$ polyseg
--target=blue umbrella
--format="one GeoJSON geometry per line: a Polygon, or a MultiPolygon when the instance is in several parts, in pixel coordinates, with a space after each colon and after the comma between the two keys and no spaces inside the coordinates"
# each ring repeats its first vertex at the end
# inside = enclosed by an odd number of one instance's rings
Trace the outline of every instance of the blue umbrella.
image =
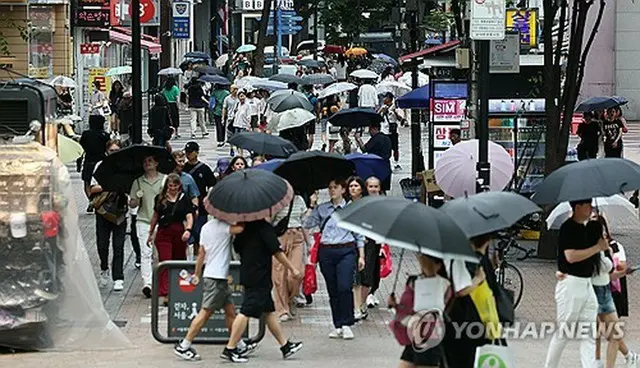
{"type": "Polygon", "coordinates": [[[206,74],[208,75],[202,75],[198,80],[202,82],[204,82],[221,85],[231,85],[230,81],[226,78],[218,75],[210,75],[206,74]]]}
{"type": "Polygon", "coordinates": [[[210,55],[206,54],[208,53],[198,51],[194,51],[192,52],[188,52],[184,54],[184,58],[204,59],[211,59],[210,55]]]}
{"type": "Polygon", "coordinates": [[[374,59],[378,59],[393,65],[396,66],[398,65],[398,62],[392,57],[386,54],[381,53],[379,54],[373,54],[374,59]]]}
{"type": "Polygon", "coordinates": [[[376,177],[381,181],[383,181],[391,175],[391,169],[388,160],[384,160],[379,156],[372,154],[352,153],[345,156],[348,160],[353,162],[355,166],[357,175],[364,180],[372,176],[376,177]]]}
{"type": "Polygon", "coordinates": [[[261,89],[269,91],[284,90],[288,89],[288,85],[285,83],[273,80],[269,80],[265,81],[257,82],[251,85],[257,89],[261,89]]]}
{"type": "Polygon", "coordinates": [[[251,52],[255,50],[256,50],[256,46],[255,46],[251,44],[246,44],[237,48],[236,53],[244,53],[251,52]]]}
{"type": "Polygon", "coordinates": [[[619,105],[624,105],[628,103],[628,101],[625,97],[617,96],[613,96],[611,97],[619,103],[619,105]]]}
{"type": "Polygon", "coordinates": [[[592,97],[586,100],[581,102],[576,109],[576,112],[583,112],[598,111],[603,110],[621,105],[620,101],[615,98],[607,96],[600,96],[598,97],[592,97]]]}
{"type": "Polygon", "coordinates": [[[365,127],[375,123],[382,123],[382,116],[373,109],[371,108],[351,108],[349,109],[345,109],[338,112],[332,116],[328,120],[332,125],[337,126],[351,128],[365,127]]]}
{"type": "Polygon", "coordinates": [[[398,98],[396,101],[399,108],[412,109],[429,109],[429,97],[430,99],[429,85],[416,89],[398,98]]]}
{"type": "Polygon", "coordinates": [[[271,159],[259,165],[255,166],[252,167],[252,168],[270,171],[272,172],[282,164],[285,160],[286,159],[271,159]]]}

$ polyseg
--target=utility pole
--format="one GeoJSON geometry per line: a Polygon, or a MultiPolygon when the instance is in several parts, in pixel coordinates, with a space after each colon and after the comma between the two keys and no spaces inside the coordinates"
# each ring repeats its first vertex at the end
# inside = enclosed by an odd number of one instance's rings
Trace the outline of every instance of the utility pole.
{"type": "Polygon", "coordinates": [[[141,63],[142,59],[141,40],[140,9],[140,0],[132,0],[131,5],[132,51],[132,75],[133,115],[132,143],[137,144],[142,143],[142,80],[141,63]]]}
{"type": "Polygon", "coordinates": [[[478,40],[476,48],[478,52],[479,71],[478,92],[479,101],[478,105],[479,109],[479,118],[476,122],[476,130],[479,143],[478,154],[477,173],[476,192],[490,191],[490,165],[488,157],[489,128],[488,125],[488,107],[489,83],[490,41],[486,40],[478,40]]]}
{"type": "Polygon", "coordinates": [[[160,55],[160,69],[164,68],[171,67],[173,58],[172,47],[171,29],[172,15],[173,10],[171,0],[160,0],[161,7],[160,14],[160,41],[162,49],[162,53],[160,55]]]}
{"type": "MultiPolygon", "coordinates": [[[[424,170],[424,159],[422,151],[421,132],[421,126],[420,111],[417,109],[411,109],[411,136],[412,158],[412,176],[416,176],[417,173],[424,170]]],[[[409,13],[409,26],[412,52],[416,52],[419,51],[418,22],[418,5],[417,0],[413,0],[411,1],[407,1],[407,10],[409,13]]],[[[418,60],[414,59],[411,63],[412,83],[412,89],[418,89],[418,60]]]]}
{"type": "Polygon", "coordinates": [[[319,0],[315,0],[314,11],[314,43],[313,48],[314,48],[313,52],[314,60],[318,61],[318,24],[319,26],[318,17],[318,12],[319,0]]]}
{"type": "MultiPolygon", "coordinates": [[[[229,76],[233,77],[233,73],[231,67],[233,60],[233,55],[235,48],[235,38],[234,33],[235,29],[234,28],[234,24],[235,0],[226,0],[228,3],[228,9],[229,9],[227,17],[228,17],[228,61],[229,71],[228,69],[229,76]]],[[[230,79],[233,80],[233,78],[230,79]]]]}
{"type": "Polygon", "coordinates": [[[275,0],[274,18],[273,23],[274,35],[276,38],[276,48],[274,54],[273,75],[278,74],[281,55],[282,46],[281,23],[282,16],[281,7],[281,0],[275,0]]]}

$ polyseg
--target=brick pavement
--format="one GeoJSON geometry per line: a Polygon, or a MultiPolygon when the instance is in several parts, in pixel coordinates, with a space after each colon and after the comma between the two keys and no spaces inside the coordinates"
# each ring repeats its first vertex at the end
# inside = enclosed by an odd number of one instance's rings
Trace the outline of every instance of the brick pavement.
{"type": "MultiPolygon", "coordinates": [[[[320,288],[311,307],[300,309],[298,318],[283,324],[286,334],[305,341],[306,346],[296,360],[284,363],[280,361],[272,337],[266,337],[258,354],[259,359],[252,361],[248,366],[265,367],[296,364],[301,362],[310,367],[325,367],[338,364],[346,368],[367,365],[385,367],[397,365],[400,349],[385,327],[392,315],[383,307],[372,311],[369,318],[355,328],[356,340],[348,342],[336,342],[325,338],[331,327],[328,300],[322,277],[318,277],[320,288]]],[[[178,366],[184,363],[174,360],[170,346],[155,343],[150,333],[150,303],[140,295],[142,284],[133,265],[134,259],[128,239],[125,254],[125,290],[121,294],[107,290],[101,290],[105,307],[112,319],[118,323],[133,345],[112,350],[85,352],[28,354],[0,357],[0,366],[11,363],[24,367],[36,367],[44,364],[48,367],[103,366],[178,366]]],[[[555,315],[554,290],[554,262],[533,259],[516,263],[522,271],[525,279],[525,288],[523,300],[517,311],[517,320],[537,322],[552,321],[555,315]]],[[[80,229],[94,269],[98,271],[98,259],[95,247],[95,235],[92,215],[83,214],[86,206],[79,175],[70,169],[74,181],[77,204],[80,215],[80,229]]],[[[523,341],[510,341],[519,367],[542,367],[548,344],[547,340],[527,340],[523,341]]],[[[640,246],[634,240],[638,238],[637,222],[623,221],[616,224],[614,230],[620,240],[626,247],[631,264],[638,264],[640,246]]],[[[381,300],[393,290],[393,281],[396,271],[401,273],[399,287],[403,285],[405,274],[416,273],[417,267],[413,254],[405,254],[403,265],[398,269],[398,251],[394,250],[394,274],[383,281],[378,294],[381,300]]],[[[396,181],[409,175],[410,161],[409,128],[401,128],[401,165],[403,169],[394,174],[393,195],[401,195],[396,181]]],[[[640,162],[640,124],[631,126],[632,131],[626,139],[626,157],[640,162]]],[[[213,165],[218,157],[228,154],[225,149],[216,149],[211,140],[200,139],[203,160],[213,165]]],[[[220,347],[200,346],[199,350],[206,360],[196,366],[214,366],[223,365],[217,357],[220,347]]],[[[640,296],[632,291],[638,289],[638,281],[633,277],[629,277],[631,313],[630,321],[634,321],[640,302],[640,296]]],[[[631,322],[627,329],[627,343],[631,348],[640,350],[640,326],[631,322]]],[[[570,342],[562,362],[568,367],[579,367],[577,345],[570,342]]],[[[182,136],[187,137],[187,123],[183,118],[182,136]]],[[[183,146],[186,140],[182,139],[173,142],[175,147],[183,146]]],[[[534,243],[522,242],[525,247],[535,246],[534,243]]],[[[426,133],[422,140],[426,143],[426,133]]],[[[166,328],[166,323],[159,328],[166,328]]]]}

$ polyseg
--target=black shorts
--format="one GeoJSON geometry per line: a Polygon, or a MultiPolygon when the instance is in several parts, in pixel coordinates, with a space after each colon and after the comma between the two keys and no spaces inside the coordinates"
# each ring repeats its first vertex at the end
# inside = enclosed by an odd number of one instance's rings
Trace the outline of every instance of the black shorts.
{"type": "Polygon", "coordinates": [[[423,352],[416,352],[411,344],[410,346],[406,346],[401,356],[401,360],[411,363],[417,366],[432,366],[436,367],[440,365],[442,354],[441,347],[437,346],[423,352]]]}
{"type": "Polygon", "coordinates": [[[255,318],[259,318],[264,314],[275,312],[275,307],[271,292],[271,288],[246,288],[244,292],[244,297],[240,312],[242,314],[248,317],[255,318]]]}
{"type": "Polygon", "coordinates": [[[316,124],[315,120],[314,120],[306,125],[305,129],[307,134],[315,134],[316,132],[316,124]]]}

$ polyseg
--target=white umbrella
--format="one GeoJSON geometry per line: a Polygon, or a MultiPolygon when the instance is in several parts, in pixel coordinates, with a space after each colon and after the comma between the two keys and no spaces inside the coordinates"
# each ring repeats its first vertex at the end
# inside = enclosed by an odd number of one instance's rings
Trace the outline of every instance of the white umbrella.
{"type": "Polygon", "coordinates": [[[311,121],[315,119],[315,115],[307,110],[300,108],[294,108],[275,115],[271,120],[267,126],[267,129],[273,131],[281,131],[298,127],[302,126],[311,121]]]}
{"type": "MultiPolygon", "coordinates": [[[[412,87],[412,73],[410,72],[406,72],[397,80],[399,81],[410,87],[412,87]]],[[[418,75],[418,87],[422,87],[428,84],[429,82],[429,76],[423,73],[419,72],[418,75]]]]}
{"type": "Polygon", "coordinates": [[[235,81],[235,85],[240,89],[250,87],[248,88],[252,88],[252,85],[259,82],[264,82],[266,79],[253,76],[245,76],[235,81]]]}
{"type": "MultiPolygon", "coordinates": [[[[605,213],[610,221],[632,218],[637,222],[638,220],[638,216],[637,211],[632,203],[628,199],[621,195],[615,195],[608,197],[600,197],[592,199],[592,206],[600,212],[605,213]]],[[[557,230],[572,215],[572,211],[569,202],[563,202],[556,206],[546,219],[547,227],[549,229],[557,230]]]]}
{"type": "Polygon", "coordinates": [[[105,76],[113,76],[127,74],[131,74],[132,72],[132,67],[130,66],[121,66],[117,67],[114,67],[108,70],[105,76]]]}
{"type": "Polygon", "coordinates": [[[180,75],[183,73],[181,69],[177,68],[169,67],[161,70],[156,74],[160,76],[163,75],[169,76],[170,75],[180,75]]]}
{"type": "MultiPolygon", "coordinates": [[[[314,55],[312,53],[311,55],[306,55],[299,59],[301,60],[312,60],[314,59],[314,55]]],[[[318,56],[317,59],[318,62],[323,62],[326,60],[322,57],[318,56]]]]}
{"type": "Polygon", "coordinates": [[[350,73],[351,78],[352,77],[362,79],[378,79],[379,77],[380,76],[376,73],[370,70],[364,69],[360,69],[350,73]]]}
{"type": "Polygon", "coordinates": [[[413,90],[408,86],[401,82],[395,81],[384,81],[376,85],[376,91],[378,94],[382,94],[390,92],[396,97],[399,97],[413,90]]]}
{"type": "Polygon", "coordinates": [[[77,86],[76,82],[72,79],[68,77],[60,75],[53,78],[49,83],[50,85],[63,87],[72,88],[76,88],[77,86]]]}
{"type": "Polygon", "coordinates": [[[229,58],[229,54],[227,52],[216,59],[215,63],[216,67],[221,68],[228,62],[229,58]]]}
{"type": "Polygon", "coordinates": [[[319,94],[318,98],[325,98],[329,96],[338,94],[358,88],[355,84],[347,82],[339,82],[331,85],[323,89],[319,94]]]}
{"type": "MultiPolygon", "coordinates": [[[[476,167],[478,160],[478,140],[475,139],[459,143],[445,151],[435,164],[435,173],[436,181],[443,192],[452,197],[457,198],[472,194],[476,192],[476,167]]],[[[496,143],[490,141],[489,146],[490,178],[490,189],[493,191],[502,191],[510,181],[514,171],[513,159],[505,149],[496,143]]]]}

